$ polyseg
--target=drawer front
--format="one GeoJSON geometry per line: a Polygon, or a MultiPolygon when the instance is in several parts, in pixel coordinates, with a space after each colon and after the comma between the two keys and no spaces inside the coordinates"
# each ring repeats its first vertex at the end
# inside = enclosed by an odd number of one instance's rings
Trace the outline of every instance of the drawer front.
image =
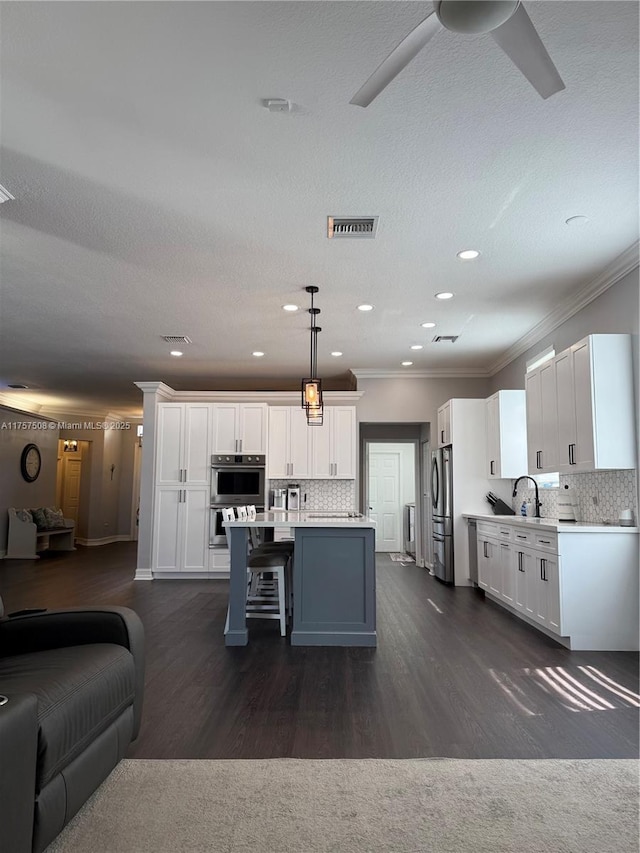
{"type": "Polygon", "coordinates": [[[497,531],[498,525],[490,522],[485,522],[477,521],[477,531],[478,535],[488,536],[493,537],[497,537],[497,531]]]}
{"type": "Polygon", "coordinates": [[[210,549],[210,561],[209,565],[211,570],[215,570],[219,571],[224,570],[229,570],[230,566],[230,561],[229,550],[225,548],[216,549],[210,549]]]}
{"type": "Polygon", "coordinates": [[[533,547],[555,553],[558,551],[557,536],[555,533],[549,533],[537,532],[534,534],[533,547]]]}
{"type": "Polygon", "coordinates": [[[519,529],[513,529],[513,533],[512,537],[513,541],[517,544],[531,544],[533,541],[533,537],[534,535],[532,531],[525,530],[519,529]]]}
{"type": "Polygon", "coordinates": [[[511,539],[514,532],[511,527],[500,524],[498,527],[498,538],[503,540],[507,539],[511,539]]]}

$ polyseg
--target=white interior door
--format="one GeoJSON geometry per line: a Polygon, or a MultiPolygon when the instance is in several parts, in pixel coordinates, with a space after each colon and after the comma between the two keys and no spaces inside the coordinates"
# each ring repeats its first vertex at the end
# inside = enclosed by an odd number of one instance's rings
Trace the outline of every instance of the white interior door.
{"type": "Polygon", "coordinates": [[[64,466],[63,495],[62,493],[62,508],[64,517],[73,519],[77,528],[80,497],[80,484],[82,460],[77,458],[70,458],[66,457],[63,462],[64,466]]]}
{"type": "Polygon", "coordinates": [[[403,548],[402,517],[399,496],[400,472],[400,455],[396,452],[369,452],[369,514],[376,522],[376,552],[401,552],[403,548]]]}

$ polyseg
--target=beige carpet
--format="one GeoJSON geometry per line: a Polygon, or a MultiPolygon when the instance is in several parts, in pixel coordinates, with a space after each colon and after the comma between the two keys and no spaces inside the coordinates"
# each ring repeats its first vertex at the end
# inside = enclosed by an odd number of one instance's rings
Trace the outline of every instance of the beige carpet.
{"type": "Polygon", "coordinates": [[[638,850],[638,761],[626,760],[301,760],[279,759],[244,761],[174,760],[124,760],[46,853],[292,853],[633,853],[638,850]]]}

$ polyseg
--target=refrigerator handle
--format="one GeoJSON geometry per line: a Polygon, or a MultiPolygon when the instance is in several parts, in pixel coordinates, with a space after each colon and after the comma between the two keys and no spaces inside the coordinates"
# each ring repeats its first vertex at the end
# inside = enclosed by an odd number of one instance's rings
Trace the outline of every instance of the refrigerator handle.
{"type": "Polygon", "coordinates": [[[434,456],[432,463],[432,504],[434,509],[437,509],[440,488],[439,483],[439,474],[438,470],[437,457],[434,456]]]}

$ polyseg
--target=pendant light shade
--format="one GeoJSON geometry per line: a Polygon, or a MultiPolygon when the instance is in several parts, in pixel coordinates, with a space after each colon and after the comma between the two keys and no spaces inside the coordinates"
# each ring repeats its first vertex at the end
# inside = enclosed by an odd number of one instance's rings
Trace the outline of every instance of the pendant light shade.
{"type": "Polygon", "coordinates": [[[302,380],[302,393],[301,406],[305,409],[307,417],[307,426],[323,425],[323,418],[322,382],[318,377],[317,364],[317,335],[322,329],[316,325],[316,317],[320,313],[320,309],[314,307],[314,294],[318,292],[318,288],[314,286],[307,286],[306,291],[311,294],[311,307],[309,311],[311,316],[310,339],[310,360],[309,377],[302,380]]]}

